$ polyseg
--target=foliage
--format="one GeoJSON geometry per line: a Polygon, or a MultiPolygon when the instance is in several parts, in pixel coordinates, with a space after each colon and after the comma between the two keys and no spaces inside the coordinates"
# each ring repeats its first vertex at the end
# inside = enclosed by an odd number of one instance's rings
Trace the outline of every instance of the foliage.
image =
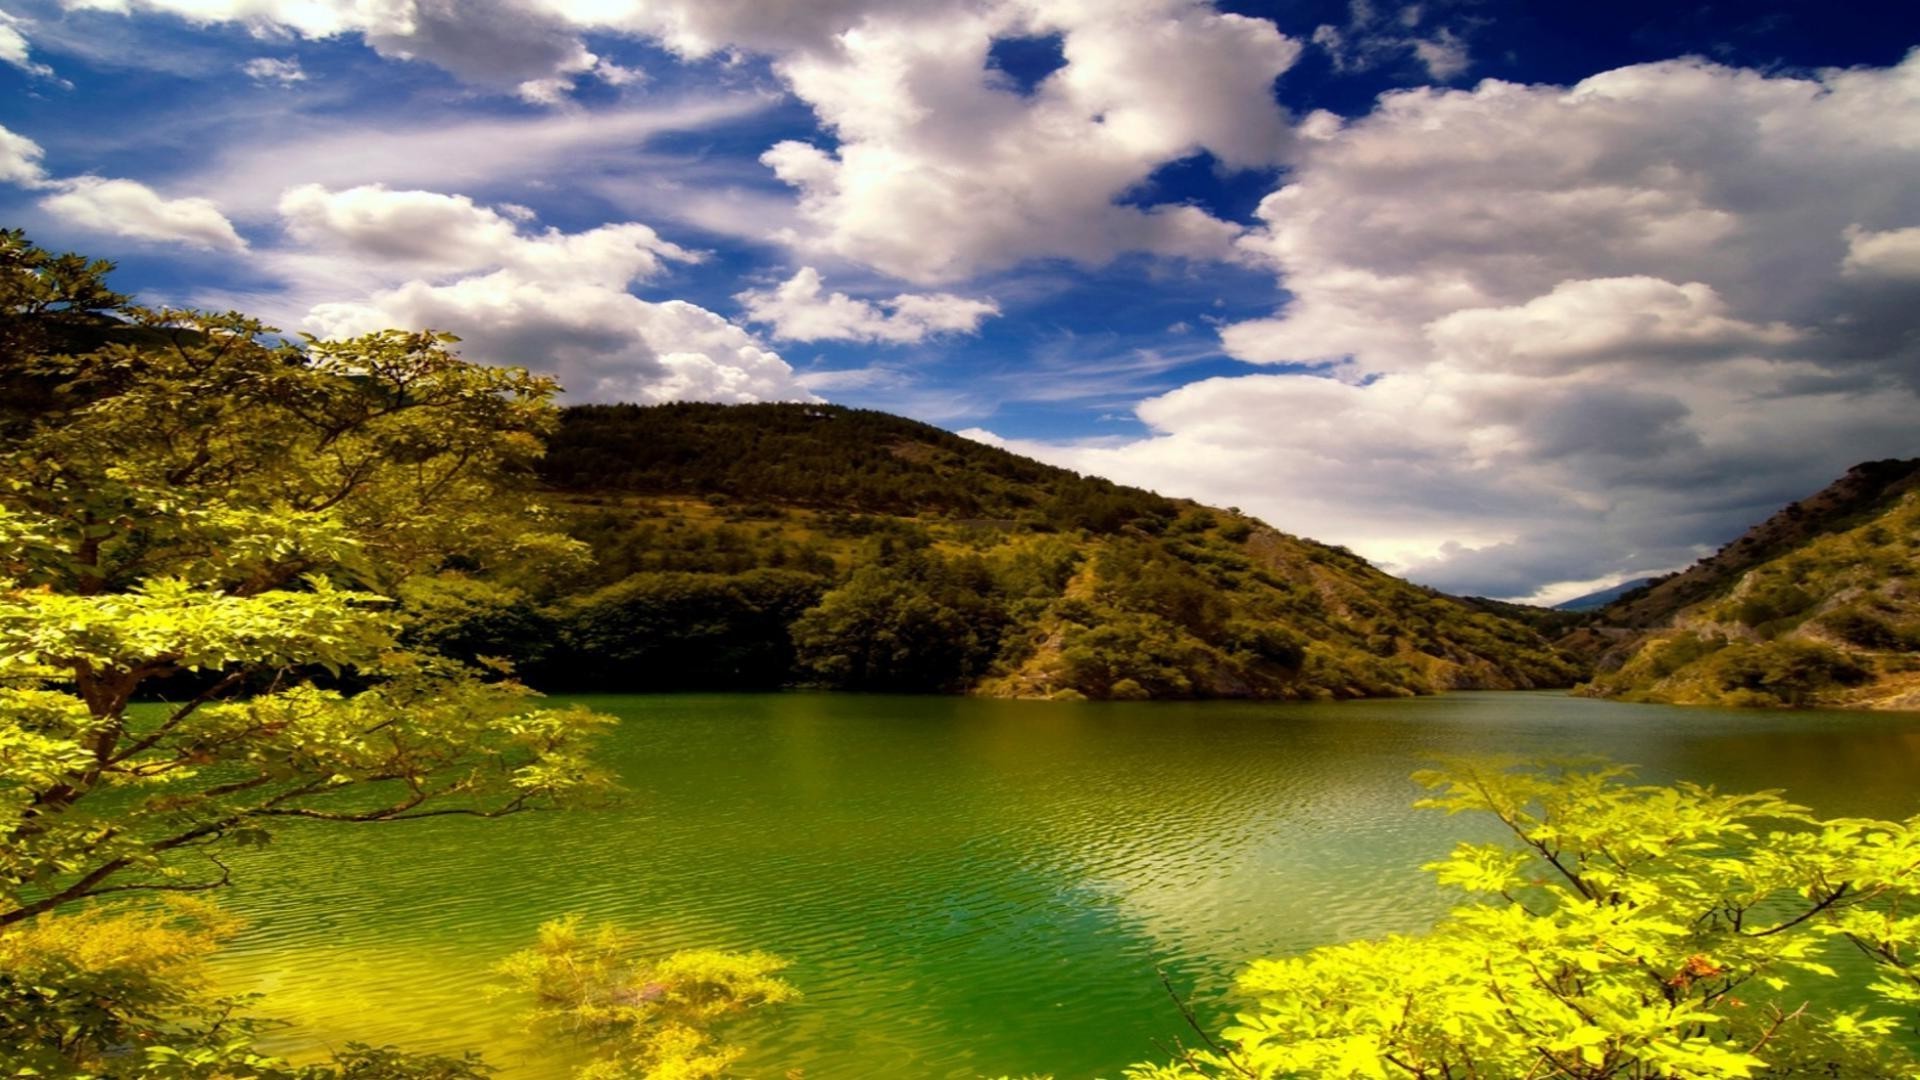
{"type": "Polygon", "coordinates": [[[848,688],[1025,695],[1320,698],[1427,692],[1438,688],[1568,685],[1577,672],[1512,611],[1447,597],[1392,579],[1346,551],[1285,536],[1243,517],[1053,468],[912,421],[833,405],[590,406],[568,410],[540,470],[568,512],[570,532],[594,548],[597,572],[473,621],[461,650],[510,656],[537,685],[553,689],[645,689],[669,666],[683,686],[763,685],[780,681],[848,688]],[[603,602],[630,577],[635,596],[684,592],[696,634],[751,663],[708,664],[632,657],[603,630],[625,618],[603,602]],[[748,575],[768,569],[818,575],[827,589],[817,605],[777,626],[761,605],[691,599],[745,590],[748,575]],[[568,663],[550,664],[553,651],[484,638],[486,625],[517,626],[528,611],[551,628],[533,640],[569,640],[568,663]],[[653,576],[675,572],[712,575],[695,584],[653,576]],[[770,665],[789,653],[797,661],[782,676],[770,665]],[[958,587],[951,568],[977,556],[958,587]]]}
{"type": "Polygon", "coordinates": [[[257,1080],[480,1080],[491,1072],[475,1055],[458,1058],[412,1054],[350,1042],[326,1063],[295,1066],[255,1051],[256,1037],[270,1025],[246,1015],[247,1001],[219,996],[212,991],[202,962],[239,928],[236,920],[199,898],[172,895],[162,906],[110,912],[96,907],[69,914],[46,914],[0,929],[0,1068],[9,1076],[74,1076],[178,1080],[248,1077],[257,1080]]]}
{"type": "Polygon", "coordinates": [[[649,407],[617,405],[570,408],[543,467],[543,475],[561,490],[587,492],[614,490],[645,494],[685,493],[895,516],[933,514],[958,518],[1016,519],[1047,528],[1083,528],[1110,533],[1130,524],[1164,523],[1179,512],[1172,500],[1096,478],[1069,473],[940,430],[876,412],[824,406],[675,404],[649,407]]]}
{"type": "Polygon", "coordinates": [[[787,628],[823,598],[829,581],[819,576],[798,571],[762,568],[734,575],[693,573],[638,573],[586,596],[565,601],[553,609],[552,622],[563,648],[535,668],[535,677],[573,688],[634,690],[713,686],[775,688],[789,680],[796,661],[787,628]]]}
{"type": "Polygon", "coordinates": [[[979,677],[998,650],[1007,614],[988,565],[975,555],[948,559],[935,552],[923,550],[897,554],[879,554],[794,622],[791,632],[799,661],[832,685],[853,689],[916,690],[960,690],[979,677]]]}
{"type": "Polygon", "coordinates": [[[1136,1066],[1132,1080],[1190,1080],[1203,1077],[1708,1078],[1783,1076],[1911,1077],[1920,1067],[1903,1038],[1920,1016],[1920,816],[1901,822],[1849,819],[1819,820],[1772,792],[1737,796],[1690,784],[1668,787],[1630,784],[1624,766],[1545,767],[1465,761],[1415,777],[1434,794],[1419,806],[1491,815],[1511,830],[1519,845],[1465,843],[1430,868],[1443,885],[1482,899],[1458,908],[1430,933],[1330,946],[1294,958],[1256,962],[1238,981],[1253,1006],[1218,1040],[1169,1064],[1136,1066]],[[1819,1006],[1843,980],[1856,1001],[1819,1006]],[[1850,964],[1833,954],[1851,945],[1850,964]]]}
{"type": "Polygon", "coordinates": [[[0,435],[13,432],[34,415],[59,408],[57,372],[39,358],[90,350],[123,325],[113,314],[126,308],[128,298],[110,289],[105,282],[112,264],[71,253],[57,254],[35,247],[20,230],[0,230],[0,357],[12,358],[0,371],[0,435]]]}
{"type": "Polygon", "coordinates": [[[545,1031],[585,1036],[597,1046],[596,1060],[575,1073],[582,1080],[612,1080],[629,1077],[651,1080],[718,1080],[745,1051],[717,1041],[715,1028],[748,1012],[795,999],[799,993],[777,976],[787,962],[768,953],[686,950],[651,959],[642,957],[638,940],[607,925],[587,931],[576,914],[541,925],[536,945],[506,958],[497,970],[536,999],[535,1023],[545,1031]]]}
{"type": "Polygon", "coordinates": [[[1902,698],[1903,674],[1920,658],[1920,595],[1910,582],[1920,562],[1920,493],[1895,491],[1880,504],[1866,508],[1848,501],[1845,527],[1819,533],[1754,564],[1737,578],[1725,595],[1680,610],[1673,628],[1645,635],[1616,671],[1598,675],[1587,688],[1588,693],[1642,700],[1731,705],[1780,706],[1883,703],[1891,707],[1914,707],[1912,698],[1902,698]]]}
{"type": "Polygon", "coordinates": [[[180,335],[165,354],[116,345],[69,362],[67,383],[89,403],[6,444],[0,453],[0,535],[12,555],[0,585],[0,705],[10,720],[0,771],[0,810],[13,841],[0,854],[0,926],[101,893],[211,888],[226,879],[216,849],[234,835],[260,843],[272,823],[292,817],[368,821],[441,813],[497,814],[561,797],[599,782],[579,749],[602,720],[580,710],[534,710],[520,686],[398,644],[407,621],[389,597],[405,580],[572,550],[511,494],[511,471],[536,451],[551,385],[523,374],[464,365],[434,336],[390,333],[296,351],[256,344],[257,325],[243,320],[133,312],[180,335]],[[156,715],[136,717],[129,704],[167,678],[187,678],[195,692],[156,715]]]}
{"type": "MultiPolygon", "coordinates": [[[[262,325],[240,316],[135,309],[97,284],[104,265],[42,254],[5,234],[5,334],[29,350],[5,355],[3,375],[35,378],[47,393],[19,410],[0,439],[0,832],[0,952],[7,959],[6,1014],[19,1053],[60,1058],[59,1071],[191,1076],[271,1072],[229,1004],[201,1001],[192,967],[225,927],[200,909],[163,915],[94,903],[213,891],[228,882],[227,850],[268,843],[285,821],[378,822],[452,814],[491,817],[586,796],[607,785],[586,751],[608,719],[577,708],[543,708],[502,673],[419,648],[416,614],[398,601],[426,590],[580,560],[581,546],[553,529],[526,482],[554,416],[550,380],[459,361],[445,335],[390,331],[342,342],[273,343],[262,325]],[[110,321],[91,352],[53,353],[75,319],[110,321]]],[[[367,1077],[402,1059],[368,1049],[340,1066],[367,1077]]],[[[470,1075],[469,1064],[409,1058],[425,1077],[470,1075]]]]}

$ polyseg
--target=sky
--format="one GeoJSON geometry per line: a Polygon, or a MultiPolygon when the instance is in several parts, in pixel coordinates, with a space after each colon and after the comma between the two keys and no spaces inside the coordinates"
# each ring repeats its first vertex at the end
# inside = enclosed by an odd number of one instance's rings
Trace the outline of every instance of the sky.
{"type": "Polygon", "coordinates": [[[248,311],[289,332],[343,337],[393,325],[451,330],[468,358],[555,373],[571,401],[822,400],[901,413],[1064,466],[1254,514],[1287,531],[1350,547],[1386,569],[1451,592],[1548,602],[1687,564],[1860,461],[1920,452],[1920,6],[1797,2],[1553,4],[1482,0],[1263,3],[1196,0],[0,0],[0,221],[49,247],[114,259],[117,285],[154,304],[248,311]]]}

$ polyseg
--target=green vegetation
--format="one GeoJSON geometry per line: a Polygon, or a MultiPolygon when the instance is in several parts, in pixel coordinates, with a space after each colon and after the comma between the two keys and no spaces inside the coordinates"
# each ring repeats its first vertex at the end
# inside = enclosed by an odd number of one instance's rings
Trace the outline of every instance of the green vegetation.
{"type": "Polygon", "coordinates": [[[1219,1078],[1575,1078],[1912,1077],[1920,1067],[1911,1039],[1920,1007],[1920,816],[1906,821],[1819,820],[1773,793],[1730,795],[1689,784],[1667,787],[1628,784],[1622,766],[1551,769],[1467,762],[1415,777],[1436,794],[1419,806],[1493,815],[1520,844],[1464,844],[1431,868],[1442,885],[1476,897],[1427,934],[1342,944],[1250,966],[1237,985],[1252,1003],[1233,1027],[1171,1063],[1130,1069],[1131,1080],[1219,1078]]]}
{"type": "MultiPolygon", "coordinates": [[[[497,666],[464,663],[419,644],[446,629],[449,608],[499,608],[550,568],[584,565],[585,546],[557,531],[530,493],[530,467],[555,419],[549,380],[458,361],[443,335],[384,332],[348,341],[276,346],[246,317],[137,309],[101,284],[106,265],[38,251],[18,233],[0,234],[0,339],[10,345],[3,382],[34,391],[9,398],[0,456],[0,864],[0,1067],[17,1076],[468,1079],[487,1071],[479,1063],[349,1045],[325,1065],[291,1066],[255,1052],[257,1020],[210,990],[200,964],[238,926],[193,897],[227,885],[231,848],[267,845],[288,822],[377,823],[451,814],[487,818],[588,798],[610,785],[587,751],[610,719],[579,708],[545,708],[497,666]]],[[[698,1077],[713,1050],[691,1037],[706,1014],[696,1008],[648,1061],[698,1077]]],[[[673,971],[700,989],[732,960],[706,955],[673,971]]]]}
{"type": "Polygon", "coordinates": [[[548,689],[656,689],[806,685],[851,689],[1102,698],[1228,697],[1309,698],[1416,694],[1447,688],[1570,685],[1577,671],[1511,612],[1443,596],[1387,576],[1346,551],[1283,535],[1247,518],[1060,470],[896,416],[825,406],[586,406],[567,410],[539,469],[573,535],[593,549],[593,568],[516,592],[496,604],[441,603],[432,639],[460,655],[508,657],[532,684],[548,689]]]}
{"type": "Polygon", "coordinates": [[[786,963],[772,954],[687,950],[648,960],[634,937],[608,925],[583,932],[578,916],[569,916],[541,925],[535,946],[507,957],[496,969],[538,1003],[532,1014],[535,1026],[553,1036],[588,1040],[595,1050],[595,1060],[575,1072],[577,1080],[702,1080],[725,1077],[745,1050],[716,1041],[714,1027],[753,1010],[793,1000],[799,994],[776,975],[786,963]]]}
{"type": "Polygon", "coordinates": [[[1913,463],[1875,463],[1874,475],[1893,478],[1879,503],[1863,506],[1860,498],[1845,501],[1846,513],[1820,530],[1810,526],[1808,512],[1790,516],[1800,540],[1771,557],[1717,576],[1718,590],[1671,613],[1666,627],[1637,638],[1616,669],[1594,677],[1586,692],[1646,701],[1765,706],[1864,705],[1893,708],[1920,708],[1920,493],[1912,490],[1913,463]]]}

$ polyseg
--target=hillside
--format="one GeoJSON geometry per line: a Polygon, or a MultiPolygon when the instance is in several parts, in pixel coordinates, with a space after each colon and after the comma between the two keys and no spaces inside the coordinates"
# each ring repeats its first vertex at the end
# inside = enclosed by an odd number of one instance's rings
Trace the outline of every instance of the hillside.
{"type": "Polygon", "coordinates": [[[1348,551],[1285,535],[1247,517],[1064,471],[900,417],[822,405],[573,407],[552,439],[540,475],[573,534],[593,548],[593,568],[522,585],[508,606],[440,597],[421,631],[463,652],[512,658],[536,685],[552,689],[634,689],[803,685],[1033,697],[1223,697],[1312,698],[1415,694],[1450,688],[1520,688],[1572,684],[1576,671],[1526,624],[1385,575],[1348,551]]]}
{"type": "Polygon", "coordinates": [[[1682,572],[1630,593],[1598,612],[1591,626],[1563,640],[1562,645],[1595,657],[1599,672],[1584,692],[1635,700],[1742,705],[1830,705],[1920,710],[1920,459],[1864,463],[1822,492],[1787,507],[1711,557],[1682,572]]]}

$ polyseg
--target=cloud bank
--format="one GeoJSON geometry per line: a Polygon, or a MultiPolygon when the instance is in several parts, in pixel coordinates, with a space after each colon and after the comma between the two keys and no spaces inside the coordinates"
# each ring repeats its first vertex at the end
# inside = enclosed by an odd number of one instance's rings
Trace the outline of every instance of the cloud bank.
{"type": "Polygon", "coordinates": [[[1512,596],[1570,583],[1670,569],[1701,554],[1701,536],[1729,536],[1864,458],[1916,453],[1920,343],[1911,314],[1920,298],[1920,187],[1897,178],[1920,175],[1920,54],[1895,67],[1786,78],[1685,60],[1609,71],[1567,88],[1486,81],[1473,90],[1397,92],[1362,119],[1308,118],[1288,182],[1260,205],[1261,228],[1240,242],[1292,295],[1276,316],[1225,326],[1222,341],[1235,357],[1292,373],[1204,380],[1141,404],[1139,414],[1155,434],[1121,446],[1028,448],[1079,467],[1255,509],[1286,528],[1346,542],[1412,576],[1456,591],[1512,596]]]}

